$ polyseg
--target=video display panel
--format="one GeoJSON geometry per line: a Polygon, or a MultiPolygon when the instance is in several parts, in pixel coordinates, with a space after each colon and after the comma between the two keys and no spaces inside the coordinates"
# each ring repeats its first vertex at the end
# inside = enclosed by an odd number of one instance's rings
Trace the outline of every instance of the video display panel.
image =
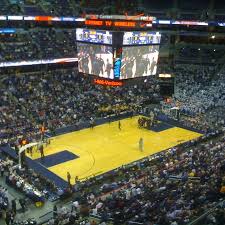
{"type": "Polygon", "coordinates": [[[158,32],[145,32],[135,31],[133,32],[124,32],[123,41],[123,45],[139,45],[156,44],[160,44],[161,36],[162,35],[158,32]]]}
{"type": "Polygon", "coordinates": [[[139,77],[153,75],[155,75],[157,70],[157,64],[159,52],[159,45],[152,45],[150,46],[141,46],[123,47],[121,73],[120,79],[125,79],[139,77]]]}
{"type": "Polygon", "coordinates": [[[111,45],[112,43],[112,32],[108,31],[99,30],[95,30],[87,29],[77,28],[76,31],[76,40],[79,41],[92,43],[107,44],[111,45]]]}
{"type": "Polygon", "coordinates": [[[95,75],[106,78],[112,79],[114,78],[113,71],[113,57],[112,48],[111,46],[101,45],[97,45],[77,42],[78,58],[78,68],[79,72],[95,75]]]}

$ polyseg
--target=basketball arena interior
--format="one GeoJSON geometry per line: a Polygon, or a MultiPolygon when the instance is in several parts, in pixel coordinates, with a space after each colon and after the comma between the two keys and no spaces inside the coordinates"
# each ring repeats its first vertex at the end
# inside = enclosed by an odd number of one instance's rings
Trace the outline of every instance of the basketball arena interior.
{"type": "Polygon", "coordinates": [[[0,0],[0,225],[225,225],[225,0],[219,0],[121,0],[0,0]]]}

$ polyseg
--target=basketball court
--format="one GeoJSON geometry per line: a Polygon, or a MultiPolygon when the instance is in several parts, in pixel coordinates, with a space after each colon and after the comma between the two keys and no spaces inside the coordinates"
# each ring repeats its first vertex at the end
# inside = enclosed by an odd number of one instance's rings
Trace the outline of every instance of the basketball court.
{"type": "Polygon", "coordinates": [[[103,124],[97,126],[93,129],[88,128],[73,132],[54,137],[51,139],[51,143],[44,149],[45,157],[42,161],[40,158],[40,152],[34,151],[31,157],[28,153],[27,156],[43,165],[45,167],[50,171],[66,181],[67,179],[67,172],[70,172],[71,176],[71,183],[74,184],[75,177],[78,176],[79,180],[83,180],[93,176],[97,176],[122,166],[133,162],[148,156],[162,151],[193,139],[197,138],[203,134],[201,134],[185,129],[162,123],[159,125],[159,129],[154,130],[140,129],[137,124],[138,116],[121,120],[121,131],[118,127],[118,121],[103,124]],[[139,151],[139,139],[142,137],[144,141],[144,152],[139,151]]]}

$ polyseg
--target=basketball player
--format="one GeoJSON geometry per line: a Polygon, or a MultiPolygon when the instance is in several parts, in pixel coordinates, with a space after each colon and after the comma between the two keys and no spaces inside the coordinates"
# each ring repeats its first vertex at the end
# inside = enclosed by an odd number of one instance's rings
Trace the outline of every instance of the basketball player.
{"type": "Polygon", "coordinates": [[[94,127],[94,120],[91,116],[90,123],[90,128],[93,129],[94,127]]]}
{"type": "Polygon", "coordinates": [[[69,188],[71,188],[71,176],[69,172],[67,172],[67,180],[69,188]]]}
{"type": "Polygon", "coordinates": [[[121,122],[119,120],[118,127],[120,131],[121,129],[121,122]]]}
{"type": "Polygon", "coordinates": [[[144,148],[143,144],[144,146],[143,138],[140,138],[139,141],[139,149],[142,153],[143,151],[143,146],[144,148]]]}
{"type": "Polygon", "coordinates": [[[42,161],[43,160],[45,156],[44,155],[44,148],[42,143],[39,148],[39,149],[41,156],[42,161]]]}

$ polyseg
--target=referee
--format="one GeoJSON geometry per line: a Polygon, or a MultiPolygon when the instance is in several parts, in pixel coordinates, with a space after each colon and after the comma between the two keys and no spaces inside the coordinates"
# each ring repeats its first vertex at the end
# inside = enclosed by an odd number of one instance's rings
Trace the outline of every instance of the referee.
{"type": "Polygon", "coordinates": [[[142,136],[139,140],[139,149],[142,153],[143,152],[144,144],[144,143],[142,136]]]}
{"type": "Polygon", "coordinates": [[[121,130],[121,124],[120,119],[118,125],[119,130],[121,130]]]}

